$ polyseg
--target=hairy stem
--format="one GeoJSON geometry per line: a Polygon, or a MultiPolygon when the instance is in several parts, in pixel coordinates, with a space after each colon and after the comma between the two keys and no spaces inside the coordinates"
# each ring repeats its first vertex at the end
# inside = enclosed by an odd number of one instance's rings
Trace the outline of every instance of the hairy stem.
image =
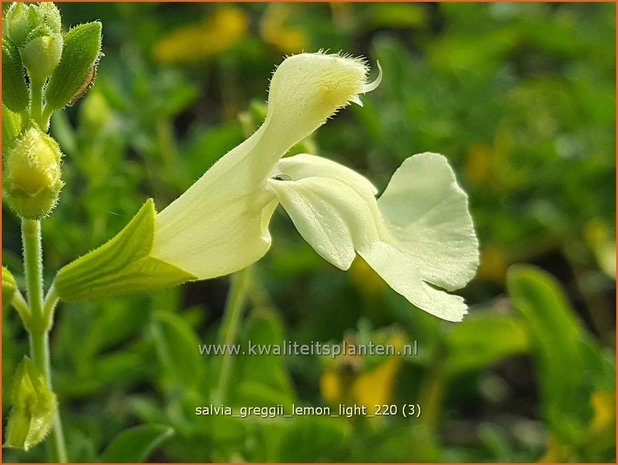
{"type": "Polygon", "coordinates": [[[24,297],[20,291],[16,289],[16,292],[11,301],[11,304],[15,309],[20,316],[25,327],[29,327],[31,323],[31,316],[30,309],[24,297]]]}
{"type": "Polygon", "coordinates": [[[42,96],[43,84],[39,84],[35,82],[31,82],[30,109],[30,118],[38,124],[42,131],[46,131],[47,128],[42,120],[42,96]]]}
{"type": "MultiPolygon", "coordinates": [[[[22,224],[22,240],[24,252],[24,266],[26,274],[28,303],[31,311],[31,320],[28,329],[30,341],[31,358],[45,377],[48,385],[52,390],[49,348],[49,332],[52,322],[44,315],[48,312],[51,317],[51,312],[44,311],[43,292],[43,277],[41,231],[40,221],[23,219],[22,224]]],[[[51,461],[59,463],[66,463],[67,457],[64,436],[59,412],[57,409],[54,416],[54,427],[52,432],[51,461]]]]}

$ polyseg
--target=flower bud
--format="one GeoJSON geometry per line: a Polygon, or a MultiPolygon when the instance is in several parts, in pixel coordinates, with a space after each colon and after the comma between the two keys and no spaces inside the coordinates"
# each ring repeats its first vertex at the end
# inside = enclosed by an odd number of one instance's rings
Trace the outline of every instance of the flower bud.
{"type": "Polygon", "coordinates": [[[25,131],[16,141],[10,150],[6,159],[5,172],[5,187],[8,200],[11,207],[19,216],[29,219],[40,219],[49,213],[55,205],[60,191],[64,184],[61,179],[61,153],[58,145],[55,140],[38,129],[33,127],[25,131]]]}
{"type": "Polygon", "coordinates": [[[45,439],[46,436],[52,428],[53,420],[57,407],[56,397],[47,384],[44,376],[37,367],[28,357],[24,357],[22,363],[18,366],[10,393],[11,400],[13,407],[8,421],[4,447],[10,447],[28,451],[45,439]]]}
{"type": "Polygon", "coordinates": [[[57,33],[41,35],[30,40],[21,48],[21,57],[24,65],[32,82],[42,85],[47,77],[52,74],[58,65],[62,56],[63,42],[62,34],[57,33]]]}
{"type": "Polygon", "coordinates": [[[15,2],[11,6],[7,12],[5,18],[5,23],[9,39],[18,46],[22,45],[25,41],[32,28],[31,23],[29,18],[31,9],[33,6],[26,5],[25,3],[15,2]]]}
{"type": "Polygon", "coordinates": [[[38,4],[37,14],[38,24],[44,26],[49,29],[50,32],[59,33],[61,30],[61,16],[59,10],[53,2],[42,2],[38,4]]]}

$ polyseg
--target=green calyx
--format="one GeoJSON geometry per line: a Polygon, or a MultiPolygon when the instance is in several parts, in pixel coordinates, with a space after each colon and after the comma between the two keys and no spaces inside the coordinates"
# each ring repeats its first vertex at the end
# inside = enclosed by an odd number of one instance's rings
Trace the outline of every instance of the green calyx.
{"type": "Polygon", "coordinates": [[[10,447],[28,451],[33,447],[43,441],[52,428],[53,420],[57,407],[56,396],[49,388],[44,376],[31,359],[25,356],[22,362],[17,369],[11,392],[11,399],[13,406],[8,422],[6,436],[5,447],[10,447]]]}
{"type": "Polygon", "coordinates": [[[15,141],[8,153],[5,163],[5,190],[10,207],[21,217],[28,219],[39,219],[47,215],[56,204],[60,191],[64,184],[61,179],[61,152],[56,141],[35,127],[31,127],[22,133],[15,141]]]}
{"type": "Polygon", "coordinates": [[[152,199],[148,199],[127,226],[108,242],[62,268],[58,273],[55,283],[56,290],[61,299],[70,302],[85,301],[156,290],[177,285],[187,281],[197,279],[193,275],[173,265],[150,256],[154,237],[156,212],[152,199]]]}

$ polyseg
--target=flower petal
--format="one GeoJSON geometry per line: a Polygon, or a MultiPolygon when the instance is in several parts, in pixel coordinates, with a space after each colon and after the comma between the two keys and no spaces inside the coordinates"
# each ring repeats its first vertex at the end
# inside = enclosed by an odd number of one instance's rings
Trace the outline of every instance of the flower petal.
{"type": "Polygon", "coordinates": [[[473,278],[479,263],[478,242],[468,208],[467,195],[458,185],[454,174],[445,157],[434,153],[423,153],[407,158],[394,174],[388,186],[378,201],[378,205],[397,243],[398,248],[404,250],[416,260],[421,279],[448,290],[460,289],[473,278]]]}
{"type": "Polygon", "coordinates": [[[368,195],[373,196],[377,195],[378,191],[368,179],[355,171],[341,164],[325,158],[308,154],[299,154],[293,156],[281,159],[276,165],[271,177],[280,174],[286,175],[292,180],[298,180],[302,178],[313,177],[331,178],[343,182],[354,189],[362,195],[368,195]]]}
{"type": "Polygon", "coordinates": [[[305,240],[325,259],[342,270],[347,270],[355,257],[355,243],[371,243],[377,236],[373,214],[365,199],[352,188],[338,180],[330,178],[310,177],[294,181],[283,181],[271,180],[268,185],[275,193],[296,227],[305,240]]]}
{"type": "Polygon", "coordinates": [[[277,204],[275,197],[264,189],[267,173],[255,151],[262,133],[259,129],[256,133],[221,159],[182,195],[157,215],[155,233],[151,255],[186,270],[200,279],[207,279],[237,271],[255,262],[268,251],[271,241],[268,224],[277,204]]]}
{"type": "Polygon", "coordinates": [[[433,315],[448,321],[461,321],[467,312],[467,308],[463,298],[434,288],[423,281],[419,272],[418,263],[413,256],[403,252],[390,244],[378,240],[368,248],[363,249],[358,252],[376,272],[396,291],[417,307],[433,315]]]}
{"type": "Polygon", "coordinates": [[[453,290],[461,287],[471,279],[478,264],[478,244],[468,210],[466,195],[457,184],[452,170],[442,155],[426,153],[408,158],[393,176],[384,194],[376,201],[374,188],[368,180],[352,170],[329,160],[311,155],[303,154],[281,160],[272,172],[289,181],[273,179],[269,181],[269,186],[277,196],[301,234],[322,257],[342,269],[349,268],[356,250],[390,286],[418,307],[434,315],[449,321],[461,321],[467,308],[462,298],[437,289],[433,285],[453,290]]]}

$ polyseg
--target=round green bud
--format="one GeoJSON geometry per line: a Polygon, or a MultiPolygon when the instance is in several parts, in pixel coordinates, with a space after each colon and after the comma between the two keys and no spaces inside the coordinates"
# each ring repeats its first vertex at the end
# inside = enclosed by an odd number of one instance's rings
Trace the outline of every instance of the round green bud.
{"type": "Polygon", "coordinates": [[[38,6],[37,12],[38,20],[39,24],[43,25],[48,28],[51,32],[58,33],[61,31],[61,16],[59,10],[53,2],[41,2],[38,6]]]}
{"type": "Polygon", "coordinates": [[[31,6],[18,2],[14,2],[8,10],[5,17],[5,24],[8,36],[17,46],[21,46],[26,40],[28,35],[33,28],[30,19],[30,14],[31,6]]]}
{"type": "Polygon", "coordinates": [[[30,219],[39,219],[47,215],[55,206],[60,191],[64,184],[61,179],[61,152],[56,141],[37,128],[32,127],[21,134],[9,151],[5,164],[5,188],[9,205],[20,217],[30,219]]]}
{"type": "Polygon", "coordinates": [[[59,63],[62,55],[63,41],[62,35],[58,33],[54,33],[49,35],[42,35],[27,41],[25,45],[20,49],[22,61],[28,72],[30,79],[35,83],[42,84],[49,75],[55,70],[59,63]]]}

